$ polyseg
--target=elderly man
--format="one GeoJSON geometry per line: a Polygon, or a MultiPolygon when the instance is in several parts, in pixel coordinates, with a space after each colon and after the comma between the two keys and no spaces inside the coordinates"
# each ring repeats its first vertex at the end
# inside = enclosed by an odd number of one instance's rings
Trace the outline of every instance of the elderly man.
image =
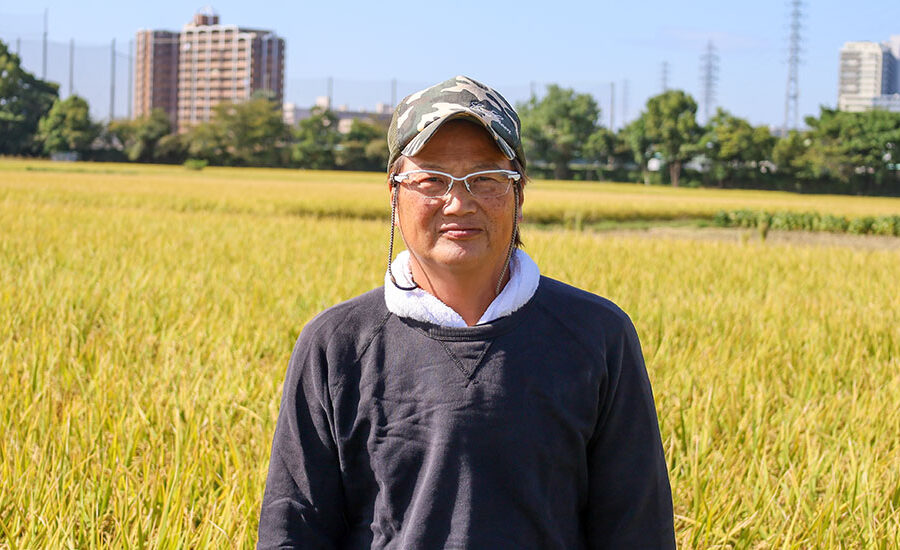
{"type": "Polygon", "coordinates": [[[406,97],[396,108],[389,132],[389,181],[392,216],[391,250],[396,226],[408,249],[389,261],[384,286],[322,312],[303,329],[288,366],[259,524],[259,548],[559,548],[674,548],[671,495],[652,394],[635,329],[627,315],[607,300],[540,275],[538,267],[518,245],[525,176],[518,115],[501,94],[469,78],[459,76],[406,97]]]}

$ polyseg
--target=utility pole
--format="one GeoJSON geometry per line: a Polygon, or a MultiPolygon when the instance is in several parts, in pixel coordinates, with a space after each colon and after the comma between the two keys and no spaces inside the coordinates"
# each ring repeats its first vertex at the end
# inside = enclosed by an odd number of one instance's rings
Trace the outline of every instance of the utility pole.
{"type": "Polygon", "coordinates": [[[393,78],[391,82],[391,106],[392,108],[396,107],[397,103],[397,79],[393,78]]]}
{"type": "Polygon", "coordinates": [[[129,40],[128,59],[128,74],[127,97],[128,101],[127,108],[127,119],[132,119],[133,86],[133,78],[134,45],[133,40],[129,40]]]}
{"type": "Polygon", "coordinates": [[[622,107],[622,122],[623,126],[627,123],[628,117],[628,105],[629,83],[628,79],[623,80],[622,99],[621,103],[622,107]]]}
{"type": "Polygon", "coordinates": [[[21,39],[22,38],[18,37],[16,39],[16,47],[15,52],[18,57],[20,54],[21,39]]]}
{"type": "Polygon", "coordinates": [[[796,129],[798,120],[799,102],[799,93],[798,72],[800,60],[802,38],[801,33],[801,21],[803,4],[802,0],[790,0],[790,13],[788,57],[788,72],[785,99],[785,110],[782,135],[786,136],[790,128],[796,129]]]}
{"type": "Polygon", "coordinates": [[[111,56],[110,79],[110,96],[109,117],[109,121],[114,120],[115,102],[115,67],[116,63],[115,48],[115,38],[113,38],[111,45],[111,56]]]}
{"type": "Polygon", "coordinates": [[[710,114],[715,103],[716,86],[718,82],[719,66],[719,58],[712,40],[710,40],[703,55],[701,55],[701,83],[703,90],[704,114],[704,122],[708,123],[710,119],[710,114]]]}
{"type": "Polygon", "coordinates": [[[46,80],[47,70],[48,29],[48,10],[46,7],[44,11],[43,26],[42,49],[42,80],[46,80]]]}
{"type": "Polygon", "coordinates": [[[69,59],[69,96],[74,95],[74,38],[70,38],[69,59]]]}
{"type": "Polygon", "coordinates": [[[661,68],[661,81],[662,93],[666,92],[669,88],[668,84],[669,72],[669,64],[667,61],[663,61],[661,68]]]}
{"type": "Polygon", "coordinates": [[[614,106],[615,88],[615,83],[610,81],[610,116],[609,129],[611,132],[615,130],[615,121],[614,114],[615,110],[614,106]]]}
{"type": "Polygon", "coordinates": [[[328,106],[328,110],[334,110],[333,101],[333,77],[328,77],[327,82],[327,92],[328,106]]]}

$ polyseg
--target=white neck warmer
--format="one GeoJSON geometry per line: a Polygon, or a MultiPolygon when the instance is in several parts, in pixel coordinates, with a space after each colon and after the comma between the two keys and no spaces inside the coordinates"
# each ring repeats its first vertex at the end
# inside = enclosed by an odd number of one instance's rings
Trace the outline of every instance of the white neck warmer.
{"type": "MultiPolygon", "coordinates": [[[[467,327],[466,323],[458,313],[434,296],[419,288],[409,291],[400,290],[391,282],[390,275],[386,271],[384,284],[385,300],[388,310],[398,316],[439,325],[445,327],[467,327]]],[[[508,315],[519,309],[529,301],[537,289],[540,278],[540,272],[535,262],[522,249],[516,249],[510,261],[510,279],[501,292],[492,302],[476,324],[484,324],[508,315]]],[[[398,284],[402,286],[413,286],[409,251],[402,251],[391,264],[391,269],[398,284]]]]}

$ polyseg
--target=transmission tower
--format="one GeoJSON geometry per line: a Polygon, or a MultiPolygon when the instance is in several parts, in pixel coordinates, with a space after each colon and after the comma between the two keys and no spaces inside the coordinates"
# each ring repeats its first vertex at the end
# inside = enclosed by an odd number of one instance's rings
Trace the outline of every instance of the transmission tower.
{"type": "Polygon", "coordinates": [[[802,38],[801,33],[801,24],[803,0],[790,0],[790,18],[788,43],[788,55],[787,59],[788,71],[785,100],[785,110],[782,134],[786,136],[790,128],[796,129],[798,122],[799,87],[798,80],[798,72],[800,60],[802,38]]]}
{"type": "Polygon", "coordinates": [[[661,85],[663,93],[669,90],[668,84],[669,72],[669,64],[667,61],[663,61],[661,67],[661,85]]]}
{"type": "Polygon", "coordinates": [[[707,124],[710,119],[710,114],[715,106],[716,86],[718,82],[719,68],[719,57],[711,39],[707,45],[705,52],[701,56],[701,82],[703,90],[704,114],[704,120],[707,124]]]}

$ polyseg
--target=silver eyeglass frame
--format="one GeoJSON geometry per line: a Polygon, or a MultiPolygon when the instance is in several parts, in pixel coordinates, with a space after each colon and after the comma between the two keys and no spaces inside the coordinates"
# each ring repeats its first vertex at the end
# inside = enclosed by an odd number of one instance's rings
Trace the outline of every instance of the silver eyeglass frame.
{"type": "Polygon", "coordinates": [[[405,178],[413,174],[423,173],[444,176],[450,179],[450,183],[444,193],[432,196],[426,195],[417,190],[410,189],[423,197],[432,199],[437,198],[446,197],[451,191],[455,182],[459,181],[463,183],[467,190],[473,197],[480,198],[494,198],[504,196],[508,193],[513,183],[518,183],[521,179],[521,174],[516,171],[503,169],[485,170],[474,172],[461,177],[456,177],[448,173],[436,170],[417,169],[392,175],[392,181],[400,185],[404,183],[405,178]],[[501,173],[509,176],[509,185],[503,193],[486,197],[480,197],[472,192],[467,180],[471,177],[484,174],[496,174],[501,173]]]}

